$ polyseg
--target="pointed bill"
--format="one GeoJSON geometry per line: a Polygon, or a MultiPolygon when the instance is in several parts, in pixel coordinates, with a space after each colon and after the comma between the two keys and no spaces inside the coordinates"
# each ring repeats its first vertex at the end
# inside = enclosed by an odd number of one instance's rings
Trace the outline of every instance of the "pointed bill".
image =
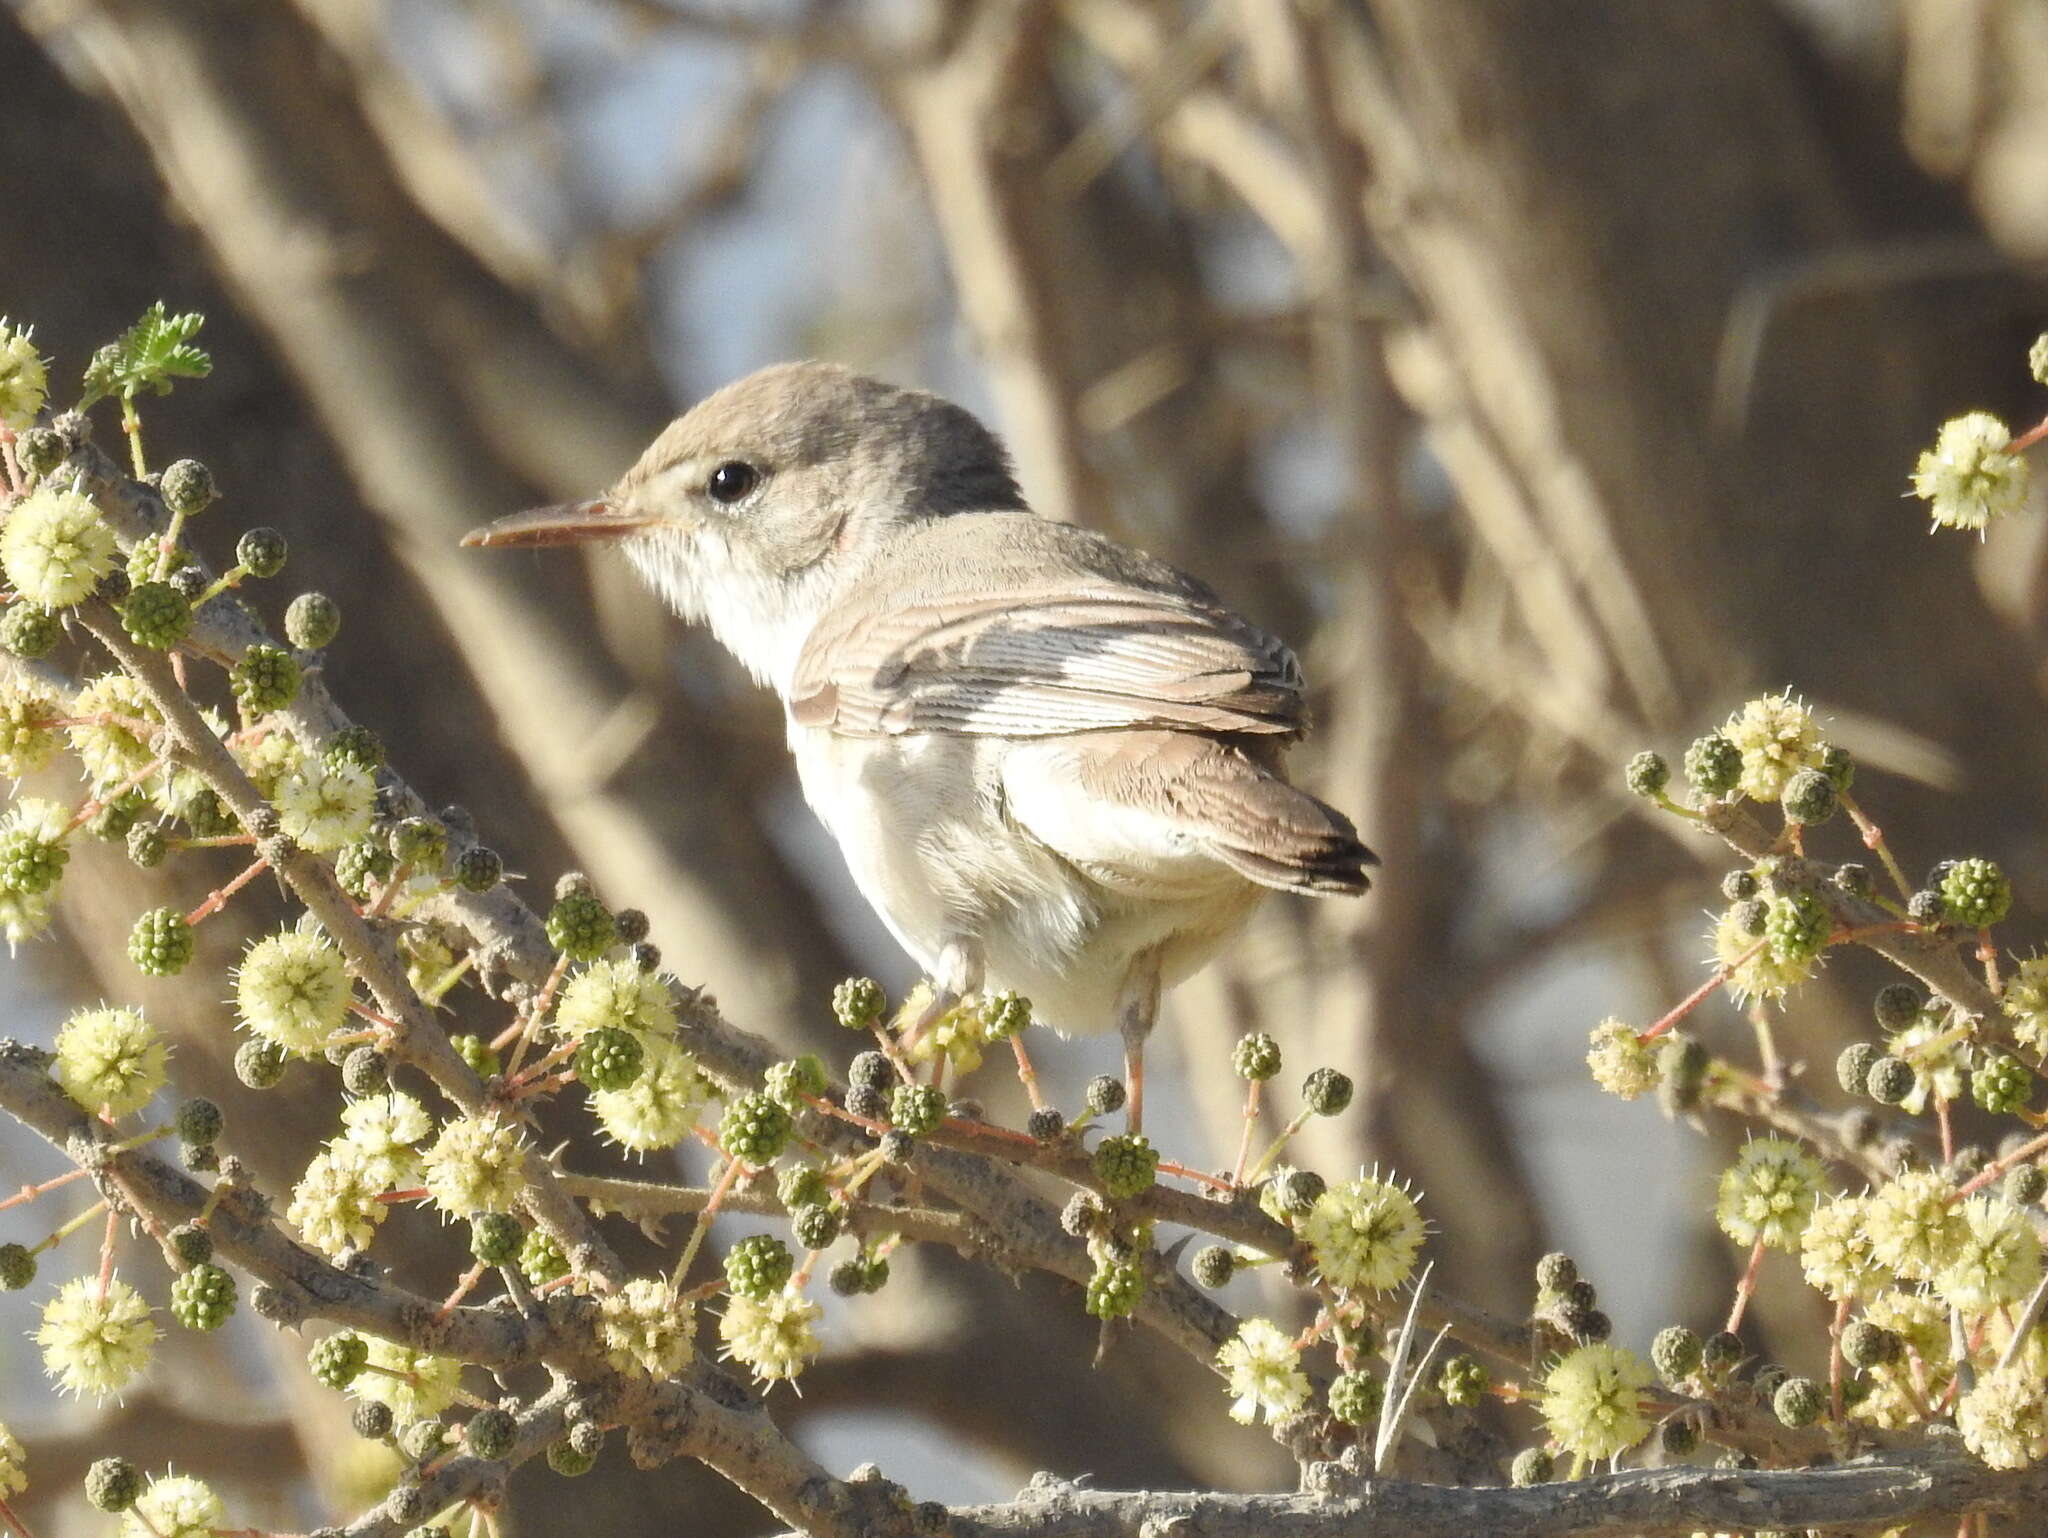
{"type": "Polygon", "coordinates": [[[637,532],[655,523],[655,518],[619,507],[603,497],[579,502],[536,508],[504,517],[467,533],[460,542],[467,547],[541,547],[617,539],[637,532]]]}

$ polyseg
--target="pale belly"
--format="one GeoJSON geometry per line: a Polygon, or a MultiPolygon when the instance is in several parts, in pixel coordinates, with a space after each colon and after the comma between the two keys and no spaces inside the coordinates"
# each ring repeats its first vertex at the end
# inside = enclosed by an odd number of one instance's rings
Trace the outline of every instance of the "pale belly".
{"type": "Polygon", "coordinates": [[[875,739],[838,737],[792,724],[788,735],[806,797],[839,845],[858,888],[908,953],[939,981],[962,989],[1013,989],[1031,999],[1035,1017],[1070,1035],[1113,1029],[1119,994],[1137,958],[1156,952],[1164,986],[1171,986],[1200,967],[1243,921],[1262,891],[1218,862],[1145,891],[1105,884],[1025,830],[1007,813],[1002,755],[1028,749],[999,738],[915,735],[875,739]],[[938,975],[949,943],[981,957],[981,978],[938,975]]]}

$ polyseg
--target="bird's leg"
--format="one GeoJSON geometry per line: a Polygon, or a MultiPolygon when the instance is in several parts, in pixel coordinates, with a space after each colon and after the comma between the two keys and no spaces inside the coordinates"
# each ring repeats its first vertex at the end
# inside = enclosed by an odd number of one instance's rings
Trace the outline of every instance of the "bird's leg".
{"type": "Polygon", "coordinates": [[[902,1036],[902,1047],[907,1051],[934,1025],[969,995],[980,989],[985,965],[978,944],[961,937],[943,943],[931,971],[933,996],[902,1036]]]}
{"type": "Polygon", "coordinates": [[[1143,1100],[1143,1046],[1155,1022],[1160,996],[1159,964],[1156,952],[1146,952],[1135,960],[1125,982],[1119,1002],[1118,1027],[1124,1044],[1127,1097],[1127,1130],[1134,1134],[1142,1130],[1143,1100]]]}

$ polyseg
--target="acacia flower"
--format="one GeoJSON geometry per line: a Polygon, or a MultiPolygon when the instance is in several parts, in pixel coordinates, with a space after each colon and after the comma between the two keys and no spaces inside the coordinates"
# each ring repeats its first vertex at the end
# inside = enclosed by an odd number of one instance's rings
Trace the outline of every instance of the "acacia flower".
{"type": "Polygon", "coordinates": [[[2027,1298],[2041,1277],[2042,1264],[2041,1245],[2035,1230],[2021,1210],[2002,1198],[1978,1194],[1960,1204],[1966,1233],[1950,1262],[1933,1277],[1936,1291],[1951,1306],[1969,1313],[1982,1312],[2027,1298]]]}
{"type": "Polygon", "coordinates": [[[1922,1420],[1922,1403],[1939,1403],[1953,1379],[1954,1369],[1950,1357],[1950,1316],[1947,1307],[1926,1291],[1897,1289],[1879,1295],[1865,1305],[1862,1317],[1899,1337],[1905,1353],[1902,1359],[1873,1373],[1871,1391],[1854,1404],[1853,1416],[1887,1429],[1902,1429],[1922,1420]],[[1915,1395],[1926,1396],[1918,1404],[1915,1395]]]}
{"type": "Polygon", "coordinates": [[[1785,1138],[1769,1136],[1751,1139],[1720,1179],[1715,1214],[1721,1229],[1738,1243],[1751,1244],[1760,1240],[1769,1247],[1790,1251],[1796,1249],[1817,1202],[1824,1171],[1819,1160],[1799,1143],[1785,1138]]]}
{"type": "Polygon", "coordinates": [[[1721,731],[1741,754],[1742,768],[1737,787],[1744,794],[1760,802],[1777,802],[1787,782],[1799,769],[1819,767],[1823,743],[1810,709],[1789,691],[1750,699],[1729,720],[1721,731]]]}
{"type": "Polygon", "coordinates": [[[690,1361],[695,1328],[694,1305],[679,1298],[673,1286],[659,1279],[635,1278],[599,1301],[599,1338],[612,1365],[621,1371],[656,1378],[670,1378],[680,1374],[690,1361]]]}
{"type": "Polygon", "coordinates": [[[116,1118],[143,1107],[165,1081],[168,1050],[161,1037],[137,1010],[103,1007],[77,1012],[65,1022],[57,1036],[52,1074],[83,1109],[116,1118]]]}
{"type": "Polygon", "coordinates": [[[223,1503],[212,1489],[198,1479],[187,1476],[169,1475],[151,1480],[133,1506],[122,1515],[122,1538],[211,1538],[213,1531],[226,1525],[223,1503]]]}
{"type": "Polygon", "coordinates": [[[1219,1349],[1214,1362],[1225,1376],[1233,1399],[1230,1416],[1241,1424],[1253,1424],[1262,1412],[1269,1425],[1299,1413],[1309,1398],[1309,1384],[1299,1365],[1299,1351],[1291,1337],[1265,1318],[1245,1319],[1234,1337],[1219,1349]]]}
{"type": "Polygon", "coordinates": [[[590,1106],[607,1135],[627,1149],[640,1153],[673,1146],[689,1135],[712,1091],[691,1056],[669,1037],[648,1037],[641,1075],[625,1089],[590,1093],[590,1106]]]}
{"type": "Polygon", "coordinates": [[[1920,453],[1911,481],[1912,493],[1930,504],[1931,526],[1981,531],[1993,520],[2017,510],[2026,501],[2029,468],[2023,458],[2008,451],[2012,434],[2002,421],[1990,413],[1975,410],[1943,423],[1933,448],[1920,453]]]}
{"type": "Polygon", "coordinates": [[[420,1155],[418,1146],[434,1129],[429,1113],[416,1098],[399,1090],[351,1101],[341,1112],[344,1140],[362,1152],[372,1177],[389,1189],[417,1183],[420,1155]]]}
{"type": "Polygon", "coordinates": [[[303,847],[316,852],[332,852],[364,836],[369,831],[375,803],[375,782],[370,773],[352,761],[308,757],[294,770],[284,776],[277,786],[275,801],[283,831],[303,847]]]}
{"type": "Polygon", "coordinates": [[[157,758],[152,748],[127,727],[112,721],[97,721],[89,718],[107,714],[153,725],[161,724],[158,714],[134,679],[119,671],[99,675],[82,686],[74,698],[72,713],[81,722],[67,728],[72,746],[85,769],[88,782],[97,790],[119,785],[147,767],[157,758]]]}
{"type": "Polygon", "coordinates": [[[49,609],[70,607],[92,594],[100,579],[114,568],[118,553],[113,531],[102,521],[98,507],[83,493],[44,484],[16,503],[0,528],[0,567],[19,596],[49,609]]]}
{"type": "Polygon", "coordinates": [[[1541,1410],[1551,1436],[1566,1450],[1587,1458],[1609,1458],[1640,1441],[1650,1426],[1640,1407],[1640,1397],[1651,1388],[1655,1377],[1648,1365],[1628,1350],[1604,1342],[1577,1347],[1553,1364],[1544,1381],[1541,1410]]]}
{"type": "Polygon", "coordinates": [[[1880,1185],[1866,1200],[1865,1212],[1874,1258],[1909,1281],[1930,1281],[1959,1258],[1970,1233],[1967,1223],[1952,1200],[1956,1189],[1945,1177],[1932,1171],[1910,1171],[1880,1185]]]}
{"type": "Polygon", "coordinates": [[[46,765],[54,755],[59,743],[58,730],[50,724],[66,713],[54,688],[24,672],[0,678],[0,774],[18,779],[46,765]]]}
{"type": "Polygon", "coordinates": [[[2019,1359],[1980,1375],[1975,1387],[1960,1397],[1955,1410],[1956,1426],[1969,1450],[1994,1469],[2016,1469],[2029,1466],[2048,1455],[2048,1400],[2039,1376],[2024,1359],[2019,1359]]]}
{"type": "Polygon", "coordinates": [[[568,1039],[579,1041],[594,1030],[608,1028],[626,1030],[643,1037],[673,1035],[677,1021],[669,986],[659,974],[646,971],[630,958],[593,963],[569,979],[562,990],[554,1021],[557,1030],[568,1039]]]}
{"type": "Polygon", "coordinates": [[[242,1022],[257,1034],[295,1053],[319,1052],[346,1020],[352,985],[340,950],[314,927],[304,926],[268,936],[251,944],[236,972],[236,1006],[242,1022]]]}
{"type": "Polygon", "coordinates": [[[16,328],[4,318],[0,318],[0,426],[19,433],[31,426],[45,399],[47,388],[46,364],[35,348],[30,328],[16,328]]]}
{"type": "Polygon", "coordinates": [[[369,1347],[366,1365],[350,1382],[348,1390],[352,1397],[379,1402],[390,1408],[396,1421],[403,1424],[434,1417],[452,1405],[459,1394],[463,1364],[459,1359],[431,1354],[372,1335],[363,1336],[369,1347]]]}
{"type": "Polygon", "coordinates": [[[2012,1022],[2013,1035],[2023,1045],[2038,1053],[2048,1048],[2048,955],[2036,955],[2021,962],[2006,982],[2000,1001],[2001,1010],[2012,1022]]]}
{"type": "Polygon", "coordinates": [[[390,1208],[376,1198],[391,1188],[364,1149],[352,1141],[337,1138],[316,1153],[295,1185],[285,1216],[307,1242],[331,1257],[368,1248],[390,1208]]]}
{"type": "Polygon", "coordinates": [[[1624,1100],[1632,1100],[1656,1088],[1662,1077],[1658,1056],[1658,1044],[1641,1042],[1639,1033],[1630,1025],[1610,1016],[1591,1032],[1587,1062],[1596,1083],[1604,1090],[1624,1100]]]}
{"type": "Polygon", "coordinates": [[[1843,1195],[1818,1203],[1800,1238],[1801,1264],[1808,1283],[1834,1300],[1867,1300],[1894,1284],[1893,1273],[1874,1258],[1868,1229],[1864,1197],[1843,1195]]]}
{"type": "Polygon", "coordinates": [[[1316,1258],[1316,1269],[1334,1286],[1383,1293],[1407,1281],[1427,1230],[1414,1198],[1398,1186],[1374,1174],[1331,1187],[1320,1196],[1301,1225],[1301,1235],[1316,1258]]]}
{"type": "Polygon", "coordinates": [[[102,1289],[96,1278],[79,1277],[67,1282],[45,1307],[33,1339],[41,1347],[46,1371],[65,1393],[102,1399],[120,1393],[151,1362],[159,1333],[143,1296],[125,1281],[111,1277],[102,1289]]]}
{"type": "Polygon", "coordinates": [[[1711,934],[1716,964],[1728,971],[1730,991],[1739,1003],[1755,998],[1778,998],[1811,975],[1815,960],[1793,953],[1788,960],[1774,951],[1761,934],[1751,933],[1744,923],[1743,910],[1749,904],[1737,903],[1722,911],[1711,934]]]}
{"type": "Polygon", "coordinates": [[[749,1367],[760,1382],[794,1379],[821,1350],[815,1327],[823,1309],[793,1289],[785,1289],[757,1299],[736,1293],[731,1295],[719,1325],[726,1356],[749,1367]]]}
{"type": "Polygon", "coordinates": [[[483,1117],[464,1117],[447,1123],[421,1158],[422,1180],[432,1200],[451,1216],[467,1218],[484,1212],[511,1212],[524,1193],[524,1142],[516,1126],[483,1117]]]}

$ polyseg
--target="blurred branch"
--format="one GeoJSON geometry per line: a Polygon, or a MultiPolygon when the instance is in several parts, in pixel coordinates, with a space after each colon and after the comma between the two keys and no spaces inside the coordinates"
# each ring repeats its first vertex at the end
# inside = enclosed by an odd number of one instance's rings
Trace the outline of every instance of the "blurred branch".
{"type": "Polygon", "coordinates": [[[642,748],[630,787],[592,785],[580,773],[582,743],[596,731],[625,685],[593,643],[591,625],[530,562],[479,559],[456,549],[458,535],[489,516],[534,498],[532,475],[551,495],[580,494],[611,479],[652,433],[645,407],[624,402],[426,221],[395,181],[375,137],[346,95],[320,83],[321,45],[294,10],[242,0],[201,10],[96,0],[71,29],[149,142],[164,176],[318,408],[370,503],[390,524],[396,546],[431,595],[496,715],[496,725],[595,878],[648,910],[674,967],[698,975],[718,974],[726,996],[764,1020],[787,1020],[845,970],[818,915],[751,818],[733,818],[717,764],[689,750],[689,730],[672,727],[642,748]],[[378,251],[405,252],[404,264],[369,270],[378,251]]]}

